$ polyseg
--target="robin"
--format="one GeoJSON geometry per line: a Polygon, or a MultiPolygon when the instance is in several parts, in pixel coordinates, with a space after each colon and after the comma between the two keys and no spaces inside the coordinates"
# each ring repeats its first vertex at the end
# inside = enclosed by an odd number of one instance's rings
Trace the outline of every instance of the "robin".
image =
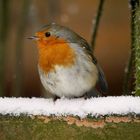
{"type": "Polygon", "coordinates": [[[84,39],[76,33],[70,29],[66,27],[56,24],[52,23],[45,26],[42,29],[35,33],[36,34],[28,39],[31,39],[36,40],[39,54],[38,64],[38,68],[41,81],[45,89],[56,97],[65,97],[69,98],[80,97],[85,95],[94,96],[92,95],[97,95],[101,93],[103,94],[106,93],[107,89],[107,83],[104,74],[95,57],[93,56],[91,47],[90,46],[85,39],[84,39]],[[97,85],[99,90],[100,88],[100,92],[97,92],[96,87],[97,85]]]}

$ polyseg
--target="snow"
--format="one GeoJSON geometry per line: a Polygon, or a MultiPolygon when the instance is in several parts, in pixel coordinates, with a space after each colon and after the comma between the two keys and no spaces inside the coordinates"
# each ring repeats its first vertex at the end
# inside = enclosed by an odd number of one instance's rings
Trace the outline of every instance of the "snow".
{"type": "Polygon", "coordinates": [[[88,115],[94,116],[95,117],[107,115],[114,115],[112,114],[119,115],[136,114],[140,114],[140,97],[125,96],[122,96],[118,97],[102,97],[86,99],[86,100],[82,98],[73,99],[69,99],[63,98],[59,99],[54,102],[52,99],[38,98],[9,98],[5,97],[5,98],[0,97],[0,114],[4,115],[8,114],[17,116],[21,114],[30,115],[42,115],[49,116],[53,115],[58,116],[68,116],[66,115],[78,116],[82,118],[86,117],[88,115]]]}

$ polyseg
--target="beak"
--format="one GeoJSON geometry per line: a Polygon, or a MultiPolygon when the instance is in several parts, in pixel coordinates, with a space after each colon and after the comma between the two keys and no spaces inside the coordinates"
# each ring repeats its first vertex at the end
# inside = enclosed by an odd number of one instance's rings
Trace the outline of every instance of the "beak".
{"type": "Polygon", "coordinates": [[[40,39],[36,36],[30,36],[32,37],[28,37],[27,39],[36,40],[40,39]]]}

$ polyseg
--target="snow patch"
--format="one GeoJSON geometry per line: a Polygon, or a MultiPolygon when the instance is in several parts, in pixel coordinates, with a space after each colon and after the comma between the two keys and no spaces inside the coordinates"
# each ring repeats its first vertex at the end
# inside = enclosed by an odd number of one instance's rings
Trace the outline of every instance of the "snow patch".
{"type": "Polygon", "coordinates": [[[58,116],[66,116],[70,115],[74,116],[78,116],[82,118],[86,117],[88,115],[94,116],[94,117],[102,115],[102,116],[107,115],[111,115],[115,114],[120,115],[125,115],[133,113],[136,114],[140,114],[140,97],[125,96],[121,96],[119,97],[102,97],[86,99],[86,100],[82,98],[73,99],[69,99],[63,98],[59,99],[54,102],[52,99],[38,98],[9,98],[5,97],[5,98],[0,97],[0,114],[4,115],[9,114],[17,116],[21,114],[30,115],[42,115],[49,116],[53,115],[58,116]]]}

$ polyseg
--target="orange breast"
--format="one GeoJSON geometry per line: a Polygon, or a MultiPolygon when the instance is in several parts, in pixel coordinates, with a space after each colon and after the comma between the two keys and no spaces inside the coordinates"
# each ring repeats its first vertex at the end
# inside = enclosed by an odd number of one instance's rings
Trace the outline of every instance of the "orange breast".
{"type": "Polygon", "coordinates": [[[60,65],[65,67],[69,67],[74,64],[75,56],[74,50],[73,49],[69,47],[69,44],[61,40],[59,40],[59,41],[55,39],[56,40],[51,41],[50,43],[48,42],[49,43],[42,42],[38,42],[39,54],[39,65],[42,69],[43,70],[47,73],[54,70],[54,66],[56,65],[60,65]]]}

